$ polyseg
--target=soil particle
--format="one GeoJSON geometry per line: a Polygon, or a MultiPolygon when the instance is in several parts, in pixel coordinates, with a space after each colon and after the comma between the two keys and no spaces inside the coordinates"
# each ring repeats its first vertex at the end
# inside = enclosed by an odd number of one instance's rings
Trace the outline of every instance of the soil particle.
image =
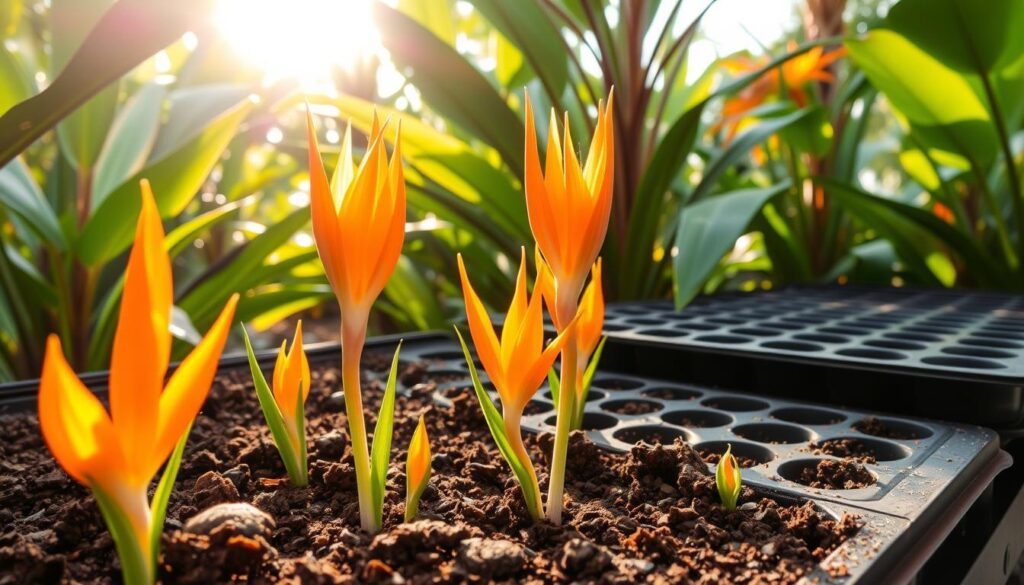
{"type": "MultiPolygon", "coordinates": [[[[761,464],[760,460],[733,453],[734,456],[738,464],[741,468],[750,468],[761,464]]],[[[707,463],[716,464],[720,461],[723,454],[708,450],[699,450],[702,460],[707,463]]]]}
{"type": "Polygon", "coordinates": [[[507,540],[474,537],[463,541],[459,549],[457,558],[459,567],[465,570],[466,574],[478,576],[482,578],[501,579],[509,577],[519,572],[527,561],[527,554],[525,548],[521,545],[507,540]]]}
{"type": "Polygon", "coordinates": [[[207,508],[216,504],[230,502],[235,502],[239,500],[240,494],[235,484],[228,478],[214,471],[209,471],[200,476],[195,482],[192,494],[193,505],[199,509],[207,508]]]}
{"type": "Polygon", "coordinates": [[[651,413],[661,409],[661,407],[657,402],[638,400],[634,401],[632,400],[615,404],[611,406],[604,406],[605,410],[619,414],[628,415],[642,415],[651,413]]]}
{"type": "Polygon", "coordinates": [[[226,525],[231,524],[233,533],[251,537],[261,536],[270,537],[276,525],[272,517],[255,507],[246,503],[229,503],[216,505],[202,511],[185,522],[183,530],[188,533],[209,535],[226,525]]]}
{"type": "Polygon", "coordinates": [[[875,483],[875,478],[868,470],[861,465],[848,460],[823,459],[815,465],[804,468],[797,479],[798,482],[813,488],[824,489],[853,489],[866,487],[875,483]]]}
{"type": "Polygon", "coordinates": [[[881,420],[873,417],[858,421],[853,424],[853,428],[863,433],[879,437],[900,440],[916,440],[922,438],[916,431],[911,428],[895,428],[887,424],[881,420]]]}
{"type": "Polygon", "coordinates": [[[836,439],[827,440],[812,446],[812,451],[817,454],[831,455],[835,457],[853,459],[865,463],[876,463],[876,457],[874,449],[869,445],[860,440],[849,438],[840,438],[836,439]]]}
{"type": "MultiPolygon", "coordinates": [[[[361,531],[346,414],[332,397],[340,391],[340,370],[315,364],[307,409],[310,485],[304,488],[292,487],[265,424],[246,369],[221,374],[194,426],[168,510],[158,574],[163,584],[236,582],[275,583],[453,583],[488,580],[534,584],[558,582],[649,583],[795,583],[859,528],[856,518],[831,519],[809,504],[781,504],[745,488],[737,511],[727,512],[720,506],[713,479],[699,455],[684,443],[636,446],[626,455],[602,451],[578,431],[570,436],[563,526],[531,520],[514,477],[501,458],[471,389],[455,386],[445,392],[452,404],[437,406],[430,395],[438,381],[428,370],[400,390],[395,410],[394,447],[384,503],[384,531],[371,537],[361,531]],[[404,524],[404,454],[420,413],[424,415],[434,452],[432,481],[422,497],[419,520],[404,524]],[[251,505],[274,520],[272,529],[262,519],[256,532],[240,521],[212,521],[200,534],[194,525],[211,504],[251,505]]],[[[88,491],[64,477],[42,442],[34,414],[0,414],[0,585],[6,575],[18,575],[17,582],[108,584],[122,579],[113,544],[88,491]]],[[[391,353],[383,352],[363,371],[366,424],[372,430],[391,353]]],[[[552,435],[523,437],[545,493],[552,435]]]]}

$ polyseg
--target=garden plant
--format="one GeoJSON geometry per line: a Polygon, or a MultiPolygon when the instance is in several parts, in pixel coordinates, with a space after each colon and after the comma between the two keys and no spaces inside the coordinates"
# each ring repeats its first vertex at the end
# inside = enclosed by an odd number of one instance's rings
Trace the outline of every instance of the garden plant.
{"type": "Polygon", "coordinates": [[[1024,238],[1024,3],[1016,0],[792,0],[795,19],[778,38],[716,53],[709,27],[727,1],[551,0],[298,1],[0,0],[0,458],[0,583],[32,583],[723,582],[873,581],[920,567],[969,509],[988,519],[1007,497],[980,494],[1008,464],[1014,412],[1000,435],[960,419],[990,411],[942,405],[953,423],[914,419],[909,394],[934,383],[943,400],[959,391],[955,380],[1008,383],[1024,348],[1024,238]],[[239,55],[238,34],[277,17],[278,29],[255,36],[263,63],[239,55]],[[825,387],[812,393],[780,381],[806,375],[825,387]],[[353,55],[330,61],[340,38],[353,55]]]}

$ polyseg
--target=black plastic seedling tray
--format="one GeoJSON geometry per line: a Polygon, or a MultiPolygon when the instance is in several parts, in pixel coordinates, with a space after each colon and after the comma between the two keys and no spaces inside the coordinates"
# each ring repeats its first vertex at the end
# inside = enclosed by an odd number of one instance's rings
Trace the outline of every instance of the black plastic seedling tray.
{"type": "Polygon", "coordinates": [[[800,287],[763,292],[722,294],[699,298],[679,312],[667,301],[609,305],[605,327],[611,348],[605,367],[641,374],[757,392],[983,425],[1011,435],[1024,433],[1024,296],[953,291],[850,287],[800,287]]]}
{"type": "MultiPolygon", "coordinates": [[[[871,414],[624,375],[600,373],[596,378],[583,422],[591,438],[605,448],[622,451],[636,440],[683,438],[698,448],[722,449],[729,442],[738,455],[764,459],[758,466],[744,470],[745,481],[766,496],[785,501],[811,500],[823,511],[837,518],[844,513],[857,514],[863,522],[861,530],[830,555],[806,581],[810,583],[896,583],[911,580],[971,507],[981,498],[996,475],[1009,465],[1009,456],[999,450],[996,433],[976,427],[914,419],[881,417],[893,428],[916,432],[918,439],[880,439],[859,432],[853,425],[871,414]],[[853,490],[818,490],[793,482],[793,470],[820,457],[809,451],[812,443],[838,437],[851,437],[873,442],[884,461],[867,466],[878,481],[871,487],[853,490]],[[654,403],[658,409],[642,416],[615,413],[628,401],[654,403]],[[850,571],[845,577],[832,577],[830,569],[840,564],[850,571]]],[[[404,338],[402,362],[422,360],[429,364],[427,375],[441,375],[452,380],[439,386],[438,400],[445,400],[443,391],[458,388],[470,391],[468,373],[460,348],[449,335],[415,334],[404,338]]],[[[37,380],[0,386],[0,412],[34,408],[37,380]]],[[[523,420],[528,430],[537,432],[552,431],[554,407],[544,387],[533,401],[533,413],[523,420]]],[[[307,349],[312,362],[339,359],[337,344],[316,344],[307,349]]],[[[82,376],[84,382],[101,396],[105,392],[106,372],[82,376]]],[[[243,355],[222,359],[221,372],[248,367],[243,355]]],[[[368,347],[392,352],[398,337],[370,339],[368,347]]],[[[261,365],[271,369],[275,356],[273,351],[260,354],[261,365]]]]}

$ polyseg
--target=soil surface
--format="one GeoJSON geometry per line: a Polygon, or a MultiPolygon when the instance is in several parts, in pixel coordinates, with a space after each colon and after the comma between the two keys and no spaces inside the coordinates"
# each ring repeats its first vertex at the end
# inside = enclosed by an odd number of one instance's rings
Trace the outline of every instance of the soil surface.
{"type": "MultiPolygon", "coordinates": [[[[738,509],[729,513],[719,505],[714,480],[701,458],[685,444],[637,446],[627,455],[601,451],[579,431],[571,437],[564,526],[529,520],[519,489],[491,439],[474,395],[466,390],[449,393],[453,404],[441,408],[430,399],[436,384],[423,364],[404,365],[402,380],[406,383],[398,400],[383,533],[373,536],[359,531],[355,478],[337,367],[314,364],[313,385],[307,408],[310,486],[292,488],[263,421],[247,369],[221,375],[193,429],[168,511],[159,569],[163,583],[368,583],[550,582],[655,583],[794,583],[858,529],[859,521],[847,515],[837,521],[818,513],[812,503],[786,504],[761,497],[745,486],[738,509]],[[403,524],[405,451],[419,415],[424,413],[433,450],[433,475],[415,523],[403,524]]],[[[34,414],[0,415],[0,583],[120,583],[120,572],[113,545],[92,496],[58,468],[43,444],[34,414]]],[[[370,352],[366,357],[365,409],[375,413],[380,400],[380,379],[392,356],[370,352]]],[[[545,492],[552,436],[542,435],[525,438],[545,492]]]]}
{"type": "Polygon", "coordinates": [[[854,489],[866,487],[875,483],[876,479],[868,470],[861,465],[849,460],[841,460],[823,459],[814,466],[802,469],[796,481],[813,488],[824,489],[854,489]]]}
{"type": "MultiPolygon", "coordinates": [[[[761,464],[759,460],[734,453],[733,455],[740,468],[747,468],[754,467],[761,464]]],[[[709,450],[702,451],[698,451],[703,461],[712,464],[716,464],[720,461],[723,454],[709,450]]]]}
{"type": "Polygon", "coordinates": [[[860,440],[849,438],[840,438],[838,439],[831,439],[812,445],[811,450],[817,454],[822,454],[831,455],[835,457],[853,459],[865,463],[876,463],[876,452],[872,446],[860,440]]]}
{"type": "Polygon", "coordinates": [[[869,418],[858,421],[853,424],[853,428],[863,433],[879,437],[900,440],[915,440],[923,438],[916,431],[910,428],[896,428],[888,425],[882,420],[875,418],[869,418]]]}

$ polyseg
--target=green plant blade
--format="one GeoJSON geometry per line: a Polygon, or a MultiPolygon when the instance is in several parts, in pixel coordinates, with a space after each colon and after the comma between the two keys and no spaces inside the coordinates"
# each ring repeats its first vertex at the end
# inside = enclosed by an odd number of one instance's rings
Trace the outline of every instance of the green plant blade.
{"type": "Polygon", "coordinates": [[[304,394],[306,390],[300,381],[299,391],[297,393],[297,402],[295,412],[295,425],[297,438],[298,448],[296,467],[300,474],[300,482],[297,486],[304,486],[308,484],[308,456],[306,443],[305,422],[305,398],[304,394]]]}
{"type": "Polygon", "coordinates": [[[90,488],[112,537],[121,564],[122,574],[125,585],[151,585],[154,579],[155,567],[148,566],[150,561],[143,552],[143,547],[136,536],[129,520],[113,498],[94,485],[90,488]]]}
{"type": "Polygon", "coordinates": [[[0,204],[22,219],[42,240],[60,250],[67,249],[67,243],[56,214],[25,164],[18,158],[6,164],[0,171],[0,204]]]}
{"type": "Polygon", "coordinates": [[[435,36],[416,21],[383,3],[374,3],[374,14],[379,24],[382,41],[397,66],[411,69],[409,79],[422,93],[425,101],[451,121],[472,133],[499,151],[504,161],[517,173],[523,169],[524,153],[521,141],[525,131],[523,124],[485,77],[453,48],[435,36]]]}
{"type": "Polygon", "coordinates": [[[91,210],[95,210],[115,188],[143,168],[156,138],[160,120],[162,104],[166,94],[165,86],[152,82],[143,86],[122,108],[113,121],[105,143],[99,155],[94,172],[92,185],[91,210]]]}
{"type": "Polygon", "coordinates": [[[243,325],[243,338],[246,348],[247,355],[257,397],[274,441],[290,478],[295,485],[301,486],[303,478],[296,456],[292,448],[287,429],[283,417],[256,359],[249,337],[243,325]]]}
{"type": "Polygon", "coordinates": [[[554,404],[557,405],[558,403],[560,391],[560,382],[558,374],[554,367],[549,371],[547,375],[548,382],[554,404]]]}
{"type": "Polygon", "coordinates": [[[401,341],[396,348],[380,409],[373,435],[371,451],[371,468],[370,472],[372,497],[377,527],[382,526],[383,522],[383,505],[386,487],[387,472],[390,460],[393,431],[395,397],[397,382],[397,374],[401,345],[401,341]]]}
{"type": "Polygon", "coordinates": [[[529,473],[530,462],[520,461],[513,448],[504,430],[502,417],[487,392],[483,387],[468,347],[459,330],[455,327],[455,332],[461,345],[471,376],[475,392],[484,414],[489,429],[502,455],[512,470],[519,484],[531,514],[540,509],[541,502],[539,488],[533,481],[533,476],[529,473]]]}
{"type": "Polygon", "coordinates": [[[179,471],[185,449],[192,427],[192,422],[186,428],[171,454],[165,466],[163,473],[155,491],[151,503],[152,522],[150,540],[150,548],[152,567],[156,568],[159,555],[159,550],[170,496],[179,471]]]}
{"type": "Polygon", "coordinates": [[[179,214],[194,197],[221,156],[242,120],[248,115],[253,103],[247,100],[234,106],[206,128],[203,132],[174,152],[143,169],[108,195],[84,227],[79,242],[79,258],[87,265],[94,266],[111,259],[125,250],[131,243],[136,218],[141,208],[141,198],[139,194],[139,181],[144,178],[150,181],[161,216],[165,217],[179,214]]]}
{"type": "Polygon", "coordinates": [[[572,427],[573,429],[577,429],[581,428],[583,418],[588,396],[593,379],[597,371],[601,357],[607,340],[607,336],[603,336],[594,351],[588,364],[581,381],[580,401],[576,406],[576,411],[572,427]]]}
{"type": "Polygon", "coordinates": [[[685,207],[680,214],[675,245],[679,250],[674,259],[675,302],[677,307],[682,307],[697,295],[706,278],[718,264],[722,257],[735,243],[738,237],[743,234],[755,216],[770,199],[790,188],[789,182],[785,182],[774,187],[757,189],[744,189],[723,194],[685,207]]]}
{"type": "Polygon", "coordinates": [[[120,0],[105,12],[60,73],[44,91],[8,110],[0,120],[0,168],[87,100],[150,56],[178,39],[208,13],[211,0],[186,0],[182,2],[154,2],[150,0],[120,0]]]}

